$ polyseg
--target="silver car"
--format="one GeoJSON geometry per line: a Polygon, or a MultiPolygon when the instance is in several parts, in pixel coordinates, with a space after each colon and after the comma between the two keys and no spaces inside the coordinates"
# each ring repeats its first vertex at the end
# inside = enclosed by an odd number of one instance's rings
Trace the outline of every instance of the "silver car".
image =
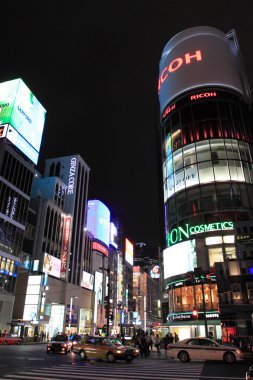
{"type": "Polygon", "coordinates": [[[244,360],[242,351],[238,347],[234,346],[222,345],[210,339],[206,338],[202,338],[190,338],[182,340],[174,344],[169,344],[167,352],[168,357],[178,359],[182,362],[187,362],[191,360],[222,360],[229,364],[237,361],[244,360]]]}

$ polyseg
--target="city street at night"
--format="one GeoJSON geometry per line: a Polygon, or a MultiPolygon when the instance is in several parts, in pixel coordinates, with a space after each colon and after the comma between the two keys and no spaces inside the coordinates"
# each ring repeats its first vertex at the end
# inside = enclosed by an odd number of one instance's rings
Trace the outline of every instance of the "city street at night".
{"type": "Polygon", "coordinates": [[[159,357],[154,350],[148,358],[138,358],[129,363],[122,361],[111,364],[100,361],[80,361],[79,356],[71,352],[69,355],[59,354],[46,354],[46,344],[36,344],[30,345],[10,346],[0,347],[0,371],[1,375],[0,379],[31,379],[35,380],[52,379],[117,379],[121,380],[126,379],[161,379],[216,380],[227,379],[240,380],[245,379],[245,373],[250,365],[249,361],[228,365],[222,362],[207,362],[195,361],[187,363],[183,363],[169,359],[165,359],[164,350],[159,357]]]}

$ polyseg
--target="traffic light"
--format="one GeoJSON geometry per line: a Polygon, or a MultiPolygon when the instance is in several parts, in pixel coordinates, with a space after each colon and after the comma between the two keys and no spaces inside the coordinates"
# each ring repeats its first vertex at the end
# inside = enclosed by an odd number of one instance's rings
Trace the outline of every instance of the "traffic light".
{"type": "Polygon", "coordinates": [[[198,310],[197,309],[193,309],[192,311],[192,315],[194,319],[198,319],[198,310]]]}

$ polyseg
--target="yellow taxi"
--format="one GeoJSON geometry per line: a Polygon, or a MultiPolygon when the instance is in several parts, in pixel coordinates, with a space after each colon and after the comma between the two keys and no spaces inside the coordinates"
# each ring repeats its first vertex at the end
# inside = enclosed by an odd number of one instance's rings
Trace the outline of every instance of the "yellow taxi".
{"type": "Polygon", "coordinates": [[[85,337],[73,347],[73,352],[80,355],[81,360],[92,359],[102,359],[107,361],[111,363],[115,362],[115,360],[124,360],[129,363],[133,358],[133,354],[131,349],[126,346],[122,346],[118,347],[112,343],[110,337],[96,336],[92,336],[87,336],[85,337]]]}

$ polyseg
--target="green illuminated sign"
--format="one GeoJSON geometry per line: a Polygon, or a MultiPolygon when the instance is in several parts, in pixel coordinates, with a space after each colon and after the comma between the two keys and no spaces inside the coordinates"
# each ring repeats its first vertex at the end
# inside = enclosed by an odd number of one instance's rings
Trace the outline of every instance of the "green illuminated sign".
{"type": "Polygon", "coordinates": [[[197,234],[207,232],[223,230],[230,230],[234,228],[234,225],[232,221],[227,221],[223,222],[218,222],[214,223],[204,224],[193,226],[189,226],[189,224],[185,224],[185,228],[181,227],[177,227],[167,234],[167,247],[168,247],[177,243],[181,242],[182,240],[189,239],[194,235],[197,234]]]}

